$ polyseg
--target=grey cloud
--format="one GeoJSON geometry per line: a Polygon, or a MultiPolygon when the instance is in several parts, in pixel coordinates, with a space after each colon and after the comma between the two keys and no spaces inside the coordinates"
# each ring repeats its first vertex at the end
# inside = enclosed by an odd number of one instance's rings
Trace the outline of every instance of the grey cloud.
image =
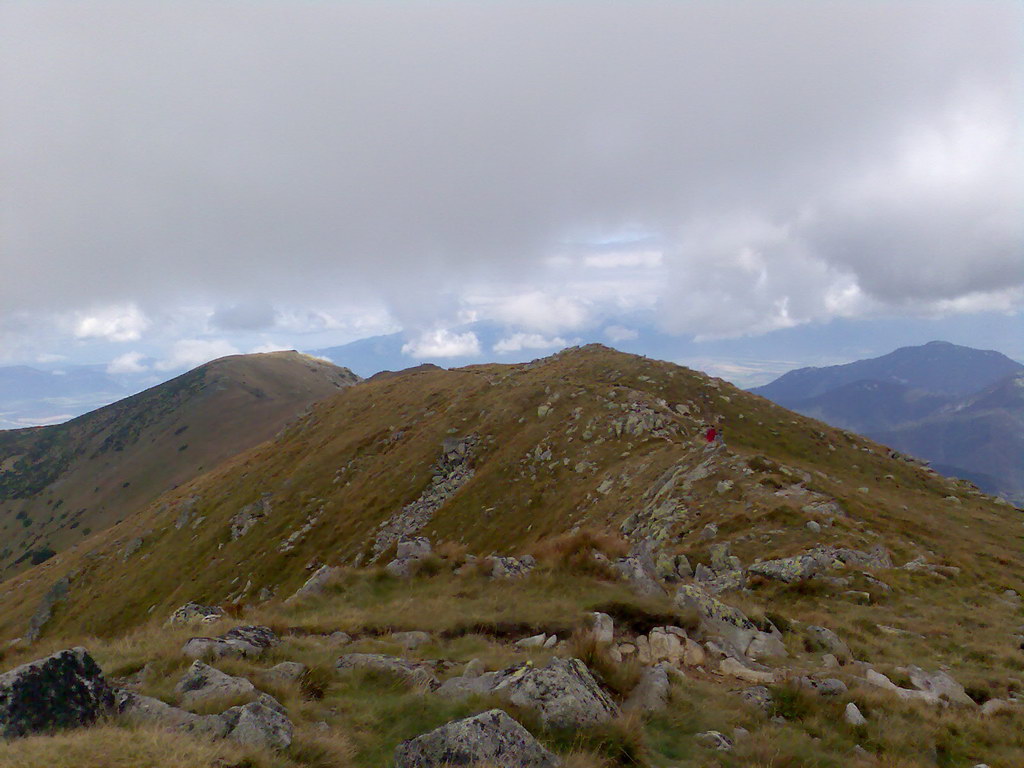
{"type": "Polygon", "coordinates": [[[277,318],[277,313],[274,308],[269,302],[265,301],[254,301],[220,308],[213,313],[210,318],[210,324],[217,329],[229,331],[252,331],[263,330],[273,327],[277,318]]]}
{"type": "MultiPolygon", "coordinates": [[[[0,52],[0,171],[1,311],[133,300],[145,307],[199,299],[215,304],[267,297],[318,302],[382,297],[398,317],[418,323],[451,307],[468,284],[517,283],[529,291],[542,259],[568,241],[586,240],[629,228],[654,234],[665,244],[672,300],[723,282],[718,307],[665,315],[667,328],[712,333],[722,312],[751,314],[744,328],[757,327],[782,299],[794,303],[850,275],[877,300],[943,298],[1023,281],[1012,184],[1023,184],[1016,95],[1021,87],[1021,6],[1015,2],[780,2],[768,3],[304,3],[41,3],[0,5],[5,44],[0,52]],[[922,127],[939,131],[981,93],[991,100],[1008,142],[970,188],[908,195],[896,207],[883,196],[847,197],[844,191],[871,169],[885,180],[906,136],[922,127]],[[732,281],[734,253],[716,257],[716,232],[705,245],[690,242],[700,223],[744,216],[775,223],[791,238],[765,248],[766,281],[732,281]],[[983,209],[990,226],[976,226],[983,209]]],[[[818,303],[803,315],[827,313],[818,303]]]]}

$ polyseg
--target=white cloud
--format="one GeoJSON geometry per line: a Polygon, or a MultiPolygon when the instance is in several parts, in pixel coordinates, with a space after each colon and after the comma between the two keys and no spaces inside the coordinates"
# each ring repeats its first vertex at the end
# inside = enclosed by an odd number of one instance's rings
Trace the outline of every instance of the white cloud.
{"type": "Polygon", "coordinates": [[[439,358],[472,356],[481,354],[481,348],[478,337],[472,332],[458,334],[446,329],[437,329],[423,333],[419,337],[404,344],[402,348],[402,353],[408,356],[416,358],[439,358]]]}
{"type": "Polygon", "coordinates": [[[535,349],[539,350],[563,348],[569,345],[565,338],[557,337],[547,338],[539,334],[524,333],[520,332],[501,339],[493,347],[494,352],[501,354],[520,351],[524,349],[535,349]]]}
{"type": "Polygon", "coordinates": [[[108,374],[116,375],[119,374],[131,374],[142,373],[148,370],[148,366],[142,361],[146,358],[142,353],[136,352],[128,352],[113,359],[108,365],[106,370],[108,374]]]}
{"type": "Polygon", "coordinates": [[[185,339],[174,343],[168,356],[156,364],[155,369],[163,371],[169,371],[193,368],[210,361],[225,356],[239,354],[239,350],[226,340],[220,339],[185,339]]]}
{"type": "Polygon", "coordinates": [[[110,306],[90,313],[78,313],[74,327],[74,336],[79,339],[102,339],[114,342],[138,341],[142,334],[150,326],[150,321],[137,305],[130,303],[123,305],[110,306]]]}
{"type": "Polygon", "coordinates": [[[583,264],[588,267],[600,269],[629,268],[655,268],[661,266],[663,259],[663,253],[659,250],[640,250],[634,251],[622,250],[620,251],[607,251],[588,255],[583,257],[583,264]]]}
{"type": "Polygon", "coordinates": [[[639,338],[639,331],[619,325],[609,325],[604,330],[605,335],[611,342],[619,342],[633,340],[639,338]]]}
{"type": "Polygon", "coordinates": [[[294,348],[285,345],[277,344],[271,341],[267,341],[250,349],[249,353],[255,354],[262,353],[267,353],[283,351],[288,351],[294,348]]]}
{"type": "Polygon", "coordinates": [[[544,291],[533,291],[520,294],[484,300],[490,304],[480,314],[510,326],[543,333],[553,333],[581,328],[590,321],[590,313],[587,305],[579,299],[568,295],[559,295],[544,291]]]}

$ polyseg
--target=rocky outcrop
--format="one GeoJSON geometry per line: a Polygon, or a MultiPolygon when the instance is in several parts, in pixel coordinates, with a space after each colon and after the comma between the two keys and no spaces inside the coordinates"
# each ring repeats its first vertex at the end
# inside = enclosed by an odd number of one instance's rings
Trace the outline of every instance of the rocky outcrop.
{"type": "Polygon", "coordinates": [[[764,561],[752,564],[748,569],[748,574],[786,583],[793,583],[809,579],[816,575],[822,567],[818,559],[811,555],[806,554],[786,558],[764,561]]]}
{"type": "Polygon", "coordinates": [[[230,535],[232,541],[239,539],[251,530],[258,522],[272,514],[272,506],[270,502],[271,493],[264,493],[258,500],[244,507],[230,519],[230,535]]]}
{"type": "Polygon", "coordinates": [[[51,620],[55,606],[67,600],[70,589],[70,579],[66,576],[60,579],[47,591],[29,622],[28,628],[25,635],[25,640],[30,643],[34,643],[40,636],[45,625],[51,620]]]}
{"type": "Polygon", "coordinates": [[[130,723],[155,726],[163,729],[208,735],[214,737],[225,737],[228,731],[226,722],[218,715],[198,715],[177,707],[173,707],[158,699],[122,690],[116,692],[116,708],[119,716],[130,723]]]}
{"type": "Polygon", "coordinates": [[[848,646],[834,631],[821,626],[809,625],[805,627],[805,632],[813,644],[830,653],[841,663],[847,663],[853,660],[853,655],[848,646]]]}
{"type": "Polygon", "coordinates": [[[340,672],[359,670],[387,673],[398,677],[413,686],[421,686],[431,690],[437,689],[440,684],[432,669],[428,665],[410,661],[397,657],[378,654],[362,653],[350,653],[340,657],[336,663],[336,669],[340,672]]]}
{"type": "Polygon", "coordinates": [[[525,728],[500,709],[492,709],[475,716],[449,723],[413,739],[402,742],[395,750],[393,764],[395,768],[446,768],[450,766],[494,765],[503,768],[553,768],[561,762],[535,740],[525,728]]]}
{"type": "Polygon", "coordinates": [[[691,584],[680,587],[675,601],[682,607],[695,609],[700,617],[701,626],[706,634],[720,636],[734,648],[737,653],[744,654],[752,641],[759,635],[760,631],[742,611],[726,604],[709,594],[697,584],[691,584]]]}
{"type": "Polygon", "coordinates": [[[291,744],[293,736],[293,726],[286,714],[262,702],[253,702],[240,707],[233,707],[219,716],[225,722],[228,737],[241,744],[257,748],[267,748],[277,750],[287,749],[291,744]]]}
{"type": "Polygon", "coordinates": [[[167,621],[167,625],[185,625],[197,623],[211,623],[218,620],[224,616],[224,610],[218,606],[206,606],[190,601],[174,611],[167,621]]]}
{"type": "Polygon", "coordinates": [[[648,541],[643,541],[633,547],[628,556],[615,561],[612,566],[619,574],[638,593],[644,595],[659,595],[664,594],[664,590],[658,580],[658,573],[655,562],[653,544],[648,541]]]}
{"type": "Polygon", "coordinates": [[[89,725],[114,709],[114,696],[99,667],[84,648],[75,647],[26,664],[0,675],[0,738],[8,739],[61,729],[89,725]]]}
{"type": "Polygon", "coordinates": [[[911,666],[907,670],[915,689],[908,689],[897,686],[886,676],[872,669],[868,669],[865,675],[865,680],[872,685],[892,693],[903,699],[923,701],[934,704],[955,704],[975,708],[976,704],[966,693],[963,687],[947,674],[941,671],[928,673],[917,667],[911,666]]]}
{"type": "Polygon", "coordinates": [[[669,666],[666,662],[661,662],[653,666],[644,668],[641,673],[639,681],[629,695],[623,705],[623,710],[627,712],[655,712],[665,709],[668,705],[670,682],[668,674],[669,666]]]}
{"type": "Polygon", "coordinates": [[[426,526],[436,512],[464,485],[473,477],[474,471],[470,464],[473,451],[479,439],[473,434],[464,438],[447,438],[443,441],[441,456],[431,468],[432,478],[430,483],[417,499],[403,507],[400,511],[380,525],[374,537],[372,556],[374,562],[392,545],[412,536],[426,526]]]}
{"type": "Polygon", "coordinates": [[[490,558],[491,567],[490,576],[493,578],[515,578],[527,575],[536,565],[536,559],[532,556],[528,555],[521,558],[517,558],[508,556],[503,557],[497,556],[490,558]]]}
{"type": "Polygon", "coordinates": [[[229,656],[252,658],[258,657],[266,650],[278,644],[280,640],[269,627],[248,625],[234,628],[220,637],[192,637],[181,650],[185,656],[196,659],[207,658],[219,658],[229,656]]]}

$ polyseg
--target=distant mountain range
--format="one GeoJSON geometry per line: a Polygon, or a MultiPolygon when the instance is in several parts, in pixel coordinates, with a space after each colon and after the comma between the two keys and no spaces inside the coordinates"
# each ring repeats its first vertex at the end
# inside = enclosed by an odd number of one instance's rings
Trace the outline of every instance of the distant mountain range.
{"type": "Polygon", "coordinates": [[[768,385],[750,390],[790,409],[880,441],[895,449],[930,461],[938,471],[967,479],[984,489],[1018,502],[1024,501],[1024,366],[1000,353],[935,341],[924,345],[898,349],[882,357],[836,366],[800,369],[788,373],[768,385]]]}

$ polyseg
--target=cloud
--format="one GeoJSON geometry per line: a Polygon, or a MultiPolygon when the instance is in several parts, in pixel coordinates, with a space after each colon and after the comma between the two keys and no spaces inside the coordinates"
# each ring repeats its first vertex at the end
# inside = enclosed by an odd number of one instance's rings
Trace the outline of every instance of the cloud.
{"type": "Polygon", "coordinates": [[[494,352],[501,354],[520,351],[526,349],[535,349],[539,350],[565,348],[569,344],[564,338],[558,337],[547,338],[539,334],[532,334],[519,332],[501,339],[493,345],[494,352]]]}
{"type": "Polygon", "coordinates": [[[161,371],[171,371],[193,368],[215,359],[230,355],[240,354],[239,350],[223,339],[185,339],[174,343],[168,357],[156,363],[155,368],[161,371]]]}
{"type": "Polygon", "coordinates": [[[442,358],[475,356],[481,354],[481,346],[478,338],[474,332],[457,333],[444,329],[423,333],[419,337],[404,344],[402,348],[402,353],[413,358],[442,358]]]}
{"type": "Polygon", "coordinates": [[[87,314],[79,314],[74,326],[74,336],[79,339],[103,339],[115,342],[137,341],[150,324],[149,318],[134,304],[106,307],[87,314]]]}
{"type": "Polygon", "coordinates": [[[417,340],[469,309],[519,332],[547,336],[627,321],[609,315],[643,306],[671,333],[704,337],[755,334],[799,324],[874,313],[942,313],[967,305],[1021,308],[1024,153],[1019,94],[1024,84],[1023,5],[1009,0],[891,3],[846,0],[814,5],[786,0],[733,7],[720,3],[422,3],[395,9],[388,4],[264,2],[253,9],[230,3],[65,3],[42,1],[0,7],[7,42],[0,50],[0,97],[6,108],[0,134],[2,237],[0,241],[0,329],[27,313],[74,316],[72,338],[121,343],[157,333],[156,318],[178,317],[183,307],[204,307],[203,327],[181,329],[184,340],[214,332],[247,349],[255,332],[351,334],[350,308],[367,306],[417,340]]]}
{"type": "Polygon", "coordinates": [[[639,331],[618,325],[609,325],[604,330],[605,335],[611,342],[620,342],[634,340],[639,337],[639,331]]]}
{"type": "Polygon", "coordinates": [[[142,361],[146,358],[142,353],[136,352],[128,352],[113,359],[108,365],[106,369],[107,373],[112,375],[123,374],[134,374],[146,372],[150,367],[142,361]]]}
{"type": "Polygon", "coordinates": [[[271,302],[265,301],[254,301],[221,308],[215,311],[210,318],[211,325],[219,330],[236,331],[254,331],[262,330],[272,327],[276,322],[277,314],[271,302]]]}

